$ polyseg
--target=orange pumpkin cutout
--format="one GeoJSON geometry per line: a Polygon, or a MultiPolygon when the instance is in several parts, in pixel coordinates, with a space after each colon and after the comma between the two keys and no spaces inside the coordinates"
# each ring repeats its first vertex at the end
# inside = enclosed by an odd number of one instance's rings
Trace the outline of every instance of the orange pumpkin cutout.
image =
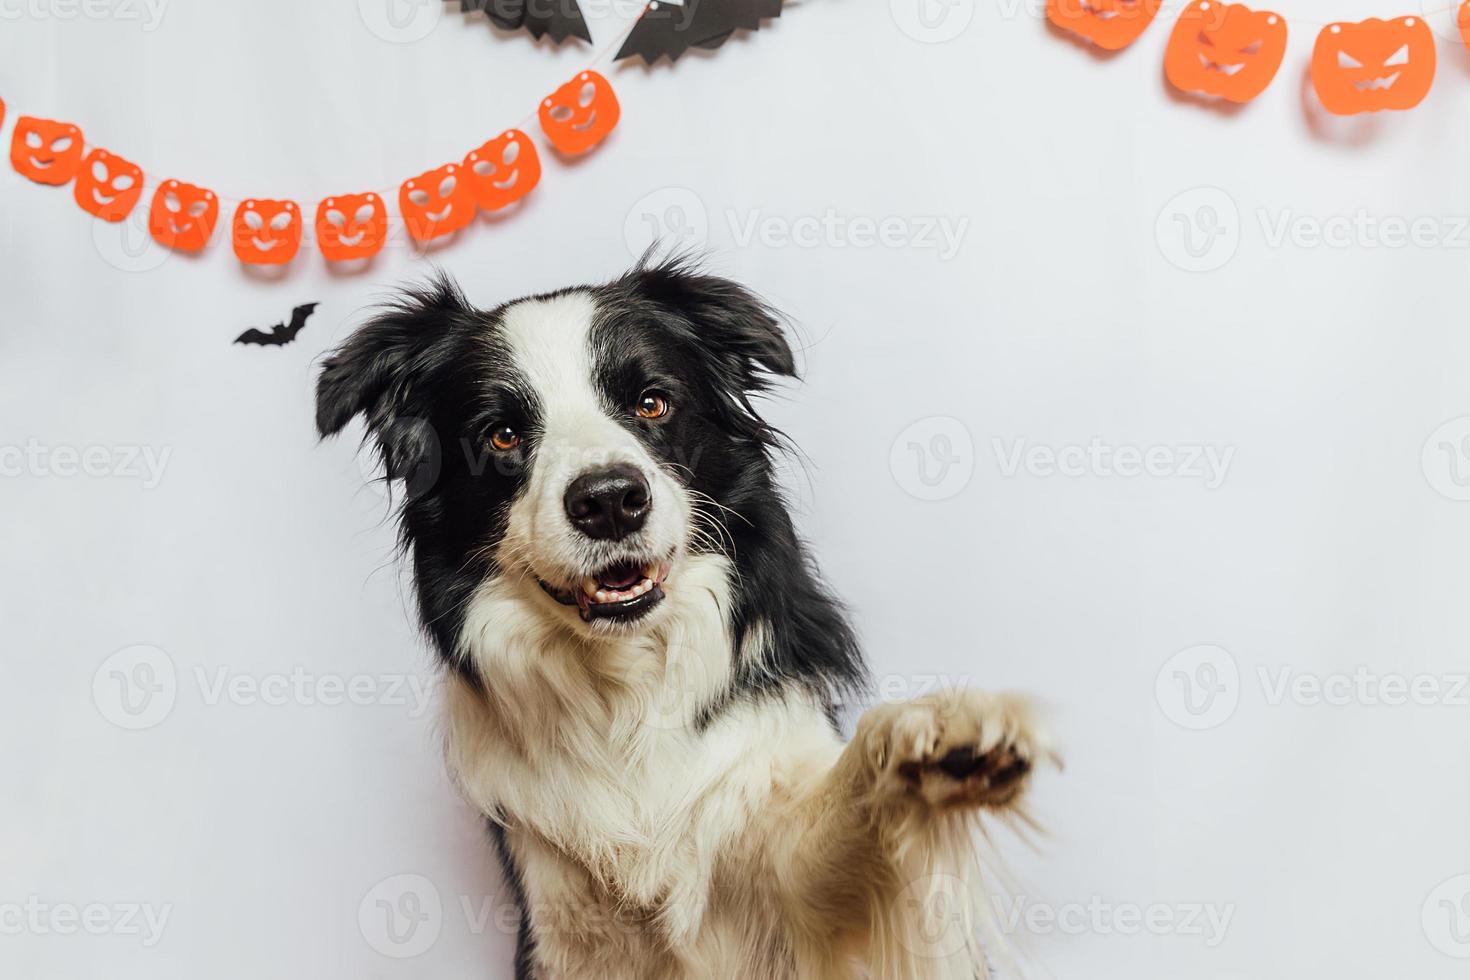
{"type": "Polygon", "coordinates": [[[1460,35],[1463,42],[1467,49],[1470,49],[1470,0],[1465,0],[1459,8],[1457,18],[1460,35]]]}
{"type": "Polygon", "coordinates": [[[459,231],[471,222],[476,212],[475,197],[464,171],[459,165],[451,163],[408,180],[401,184],[399,198],[400,210],[410,234],[416,241],[425,242],[459,231]]]}
{"type": "Polygon", "coordinates": [[[468,154],[464,161],[465,174],[479,207],[488,211],[499,210],[526,196],[538,183],[541,173],[541,163],[534,145],[526,134],[516,129],[511,129],[468,154]]]}
{"type": "Polygon", "coordinates": [[[1047,0],[1046,9],[1048,20],[1058,27],[1076,34],[1105,50],[1119,50],[1134,42],[1148,26],[1162,5],[1162,0],[1047,0]]]}
{"type": "Polygon", "coordinates": [[[1401,111],[1418,105],[1429,91],[1435,73],[1436,55],[1434,36],[1423,18],[1409,16],[1387,21],[1372,18],[1356,23],[1335,23],[1327,25],[1318,35],[1311,60],[1310,76],[1322,105],[1331,113],[1343,115],[1392,109],[1401,111]]]}
{"type": "Polygon", "coordinates": [[[233,248],[238,259],[246,264],[279,265],[289,262],[298,251],[303,231],[303,221],[299,207],[295,202],[287,200],[250,199],[243,202],[236,209],[232,224],[233,248]]]}
{"type": "Polygon", "coordinates": [[[1227,4],[1212,0],[1195,0],[1182,13],[1175,25],[1165,52],[1165,73],[1171,84],[1183,91],[1201,93],[1239,103],[1248,102],[1261,94],[1275,76],[1283,60],[1287,43],[1287,25],[1283,18],[1270,11],[1255,11],[1241,4],[1227,4]]]}
{"type": "Polygon", "coordinates": [[[76,175],[74,186],[74,199],[81,208],[94,216],[110,222],[122,221],[137,203],[143,191],[143,173],[140,167],[101,148],[94,148],[84,159],[76,175]]]}
{"type": "Polygon", "coordinates": [[[81,130],[73,124],[21,115],[17,120],[11,143],[11,162],[16,171],[35,182],[55,186],[65,185],[75,176],[83,158],[83,139],[81,130]]]}
{"type": "Polygon", "coordinates": [[[566,155],[577,155],[588,151],[600,143],[617,125],[620,115],[620,106],[610,83],[598,72],[584,71],[543,100],[538,111],[540,125],[547,138],[557,150],[566,155]]]}
{"type": "Polygon", "coordinates": [[[197,252],[204,248],[212,235],[218,216],[219,198],[210,190],[177,180],[171,179],[163,182],[156,191],[151,202],[149,220],[150,234],[159,244],[178,251],[197,252]]]}
{"type": "Polygon", "coordinates": [[[325,258],[331,261],[348,261],[371,257],[381,250],[386,240],[388,227],[386,205],[379,195],[370,192],[361,194],[349,194],[330,197],[320,202],[316,212],[315,225],[318,247],[325,258]]]}

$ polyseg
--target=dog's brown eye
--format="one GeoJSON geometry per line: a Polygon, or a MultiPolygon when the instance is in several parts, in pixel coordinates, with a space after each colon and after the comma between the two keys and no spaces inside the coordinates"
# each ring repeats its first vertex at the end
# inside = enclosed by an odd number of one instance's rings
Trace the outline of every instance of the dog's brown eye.
{"type": "Polygon", "coordinates": [[[656,419],[667,415],[671,407],[667,396],[662,392],[650,389],[640,396],[636,406],[637,414],[641,417],[649,419],[656,419]]]}
{"type": "Polygon", "coordinates": [[[508,426],[502,426],[493,430],[490,436],[490,443],[493,449],[500,451],[506,451],[516,448],[520,443],[520,436],[516,431],[508,426]]]}

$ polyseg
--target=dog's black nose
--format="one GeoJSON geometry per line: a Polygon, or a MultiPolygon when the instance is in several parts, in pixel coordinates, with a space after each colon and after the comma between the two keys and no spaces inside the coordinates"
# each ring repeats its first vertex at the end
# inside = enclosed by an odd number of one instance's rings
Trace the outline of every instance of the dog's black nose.
{"type": "Polygon", "coordinates": [[[650,488],[642,473],[633,465],[621,464],[583,474],[571,483],[564,496],[564,506],[572,525],[593,539],[621,539],[643,528],[650,506],[650,488]]]}

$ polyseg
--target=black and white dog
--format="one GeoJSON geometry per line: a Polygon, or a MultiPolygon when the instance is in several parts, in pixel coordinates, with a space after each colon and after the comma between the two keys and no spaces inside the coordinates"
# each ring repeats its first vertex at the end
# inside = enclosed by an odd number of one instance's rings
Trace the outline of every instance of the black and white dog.
{"type": "Polygon", "coordinates": [[[488,818],[522,915],[515,976],[554,980],[673,980],[677,978],[973,978],[986,970],[974,942],[945,940],[931,921],[936,890],[966,879],[973,816],[1017,807],[1032,767],[1051,753],[1024,698],[962,690],[868,710],[846,746],[836,733],[835,704],[863,687],[865,671],[852,630],[812,569],[773,480],[772,455],[781,440],[751,402],[774,378],[794,375],[793,355],[771,310],[743,287],[671,260],[643,263],[614,282],[521,299],[486,312],[472,308],[447,278],[408,292],[327,357],[317,387],[317,427],[325,437],[361,413],[393,479],[403,481],[402,540],[412,560],[421,619],[450,676],[445,709],[449,764],[463,792],[488,818]]]}

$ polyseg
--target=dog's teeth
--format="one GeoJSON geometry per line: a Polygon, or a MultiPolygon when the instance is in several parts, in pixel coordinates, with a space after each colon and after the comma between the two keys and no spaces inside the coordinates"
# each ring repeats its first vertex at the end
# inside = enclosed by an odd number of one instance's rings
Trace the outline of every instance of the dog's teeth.
{"type": "Polygon", "coordinates": [[[610,595],[608,591],[601,589],[597,589],[593,597],[599,602],[605,602],[609,601],[610,595]]]}

